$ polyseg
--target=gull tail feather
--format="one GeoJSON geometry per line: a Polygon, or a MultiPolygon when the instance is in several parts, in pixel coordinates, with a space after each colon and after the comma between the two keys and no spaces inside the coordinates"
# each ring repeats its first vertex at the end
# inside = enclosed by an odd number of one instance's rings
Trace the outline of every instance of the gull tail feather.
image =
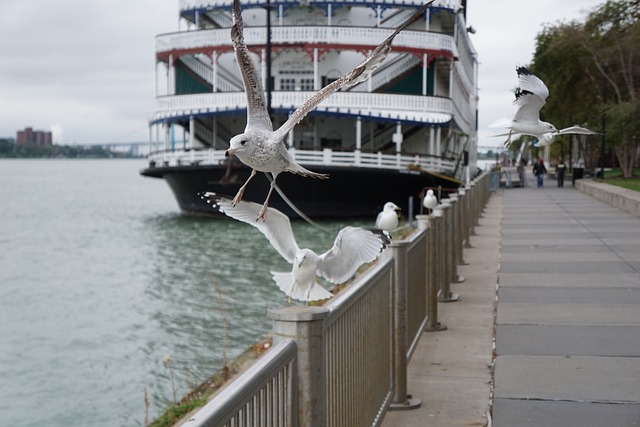
{"type": "Polygon", "coordinates": [[[328,179],[330,175],[326,174],[317,173],[309,170],[297,164],[292,164],[286,170],[291,173],[301,175],[306,177],[310,177],[318,179],[328,179]]]}
{"type": "Polygon", "coordinates": [[[311,289],[295,284],[292,274],[289,272],[272,272],[271,273],[275,282],[281,291],[285,293],[289,298],[301,301],[315,301],[327,299],[333,297],[333,294],[329,292],[316,282],[311,285],[311,289]]]}

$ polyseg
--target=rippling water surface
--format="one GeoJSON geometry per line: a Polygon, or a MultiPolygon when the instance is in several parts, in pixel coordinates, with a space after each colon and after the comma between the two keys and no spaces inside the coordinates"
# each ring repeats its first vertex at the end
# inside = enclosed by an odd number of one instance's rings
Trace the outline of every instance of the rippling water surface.
{"type": "MultiPolygon", "coordinates": [[[[287,302],[270,278],[269,270],[289,270],[288,266],[255,228],[236,222],[182,216],[165,181],[141,177],[138,172],[146,163],[138,160],[0,160],[0,393],[1,425],[19,426],[143,426],[145,388],[151,401],[150,418],[158,414],[167,401],[172,401],[173,389],[164,359],[171,357],[178,398],[220,368],[223,347],[222,318],[228,319],[227,358],[238,355],[266,333],[272,325],[265,315],[267,309],[287,302]]],[[[317,249],[328,249],[334,237],[297,221],[293,225],[300,244],[317,249]]],[[[324,224],[335,229],[339,224],[324,224]]]]}

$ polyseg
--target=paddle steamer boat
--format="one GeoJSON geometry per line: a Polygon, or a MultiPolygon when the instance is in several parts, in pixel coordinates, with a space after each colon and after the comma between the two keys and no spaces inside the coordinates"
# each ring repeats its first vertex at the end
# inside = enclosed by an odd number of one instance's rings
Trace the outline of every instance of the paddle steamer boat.
{"type": "MultiPolygon", "coordinates": [[[[291,154],[298,163],[315,172],[330,174],[330,179],[320,180],[283,173],[278,176],[278,186],[301,211],[312,218],[346,216],[374,216],[388,200],[404,208],[412,196],[416,214],[425,188],[457,188],[476,171],[477,119],[477,57],[465,19],[466,0],[436,0],[419,19],[395,38],[391,53],[368,81],[331,95],[294,128],[286,140],[291,154]]],[[[251,171],[235,158],[224,158],[231,137],[243,131],[246,124],[246,97],[231,43],[231,0],[180,0],[179,31],[156,36],[156,106],[149,123],[151,151],[148,165],[140,174],[167,180],[183,213],[212,214],[214,210],[200,199],[199,192],[208,191],[234,196],[251,171]]],[[[353,68],[422,4],[419,0],[306,0],[243,0],[244,37],[262,77],[275,129],[319,89],[353,68]]],[[[248,186],[244,199],[263,203],[270,181],[261,173],[248,186]]],[[[294,217],[295,214],[275,191],[270,205],[294,217]]]]}

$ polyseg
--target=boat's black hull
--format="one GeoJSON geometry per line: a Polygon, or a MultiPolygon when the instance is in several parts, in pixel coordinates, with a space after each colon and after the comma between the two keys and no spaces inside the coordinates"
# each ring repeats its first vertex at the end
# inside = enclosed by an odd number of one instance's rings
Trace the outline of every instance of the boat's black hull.
{"type": "MultiPolygon", "coordinates": [[[[320,180],[281,172],[277,179],[278,185],[287,197],[306,215],[312,218],[360,217],[375,216],[387,201],[392,201],[404,210],[409,208],[409,198],[413,197],[413,214],[420,212],[420,194],[426,188],[436,188],[440,185],[444,190],[458,188],[462,183],[454,179],[423,171],[406,170],[402,171],[351,167],[328,167],[316,166],[311,168],[314,172],[330,174],[330,179],[320,180]]],[[[186,166],[150,167],[141,171],[142,175],[151,177],[164,178],[172,190],[182,211],[191,214],[217,215],[216,211],[200,197],[200,193],[208,191],[233,197],[249,175],[251,169],[244,167],[233,169],[230,174],[224,166],[186,166]]],[[[244,199],[262,204],[269,190],[269,181],[264,174],[259,173],[248,186],[244,194],[244,199]]],[[[297,216],[275,190],[268,205],[279,210],[291,217],[297,216]]]]}

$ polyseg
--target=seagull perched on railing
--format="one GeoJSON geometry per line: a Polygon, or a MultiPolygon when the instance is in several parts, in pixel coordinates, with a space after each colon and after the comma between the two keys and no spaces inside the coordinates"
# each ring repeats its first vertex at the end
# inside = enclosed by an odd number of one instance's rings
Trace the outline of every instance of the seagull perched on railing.
{"type": "Polygon", "coordinates": [[[258,214],[258,219],[265,219],[270,196],[276,184],[276,178],[279,173],[285,171],[313,178],[326,179],[328,175],[310,171],[296,163],[289,153],[283,141],[290,131],[312,110],[327,97],[343,87],[349,87],[367,80],[373,71],[384,61],[391,49],[391,44],[396,35],[416,20],[434,0],[430,1],[419,9],[377,47],[373,51],[364,61],[343,76],[321,89],[291,114],[289,118],[281,127],[274,131],[268,110],[260,75],[257,71],[243,37],[243,23],[239,0],[233,0],[231,36],[232,43],[243,80],[247,99],[247,123],[244,132],[231,138],[230,147],[226,152],[226,156],[234,154],[245,164],[252,168],[251,174],[238,191],[232,202],[234,206],[242,199],[246,186],[258,171],[269,173],[273,176],[268,194],[264,203],[258,214]]]}
{"type": "Polygon", "coordinates": [[[333,294],[324,289],[317,281],[316,276],[322,277],[333,284],[343,283],[353,275],[361,265],[376,260],[382,251],[390,242],[390,236],[383,230],[347,226],[340,230],[331,249],[319,255],[310,249],[300,248],[294,237],[289,218],[275,208],[267,208],[269,212],[264,221],[255,221],[256,216],[261,209],[260,205],[252,202],[242,201],[234,205],[230,199],[208,192],[201,197],[226,215],[239,221],[244,222],[258,229],[282,257],[293,266],[291,272],[271,272],[277,285],[289,298],[307,302],[331,298],[333,294]]]}
{"type": "Polygon", "coordinates": [[[397,211],[402,209],[392,202],[387,202],[383,207],[383,209],[377,216],[375,224],[375,227],[389,232],[395,230],[398,226],[398,216],[397,211]]]}
{"type": "Polygon", "coordinates": [[[517,134],[530,135],[535,137],[539,140],[543,140],[543,135],[558,132],[554,125],[540,120],[539,115],[540,109],[545,105],[549,92],[543,81],[529,71],[526,67],[521,66],[516,68],[518,78],[519,86],[515,93],[515,104],[517,108],[513,118],[512,119],[502,118],[492,123],[489,127],[494,128],[502,127],[510,129],[505,145],[510,144],[512,134],[517,134]]]}
{"type": "Polygon", "coordinates": [[[429,213],[430,215],[438,204],[438,200],[436,196],[434,194],[433,190],[429,189],[426,194],[423,200],[423,207],[429,209],[429,213]]]}

